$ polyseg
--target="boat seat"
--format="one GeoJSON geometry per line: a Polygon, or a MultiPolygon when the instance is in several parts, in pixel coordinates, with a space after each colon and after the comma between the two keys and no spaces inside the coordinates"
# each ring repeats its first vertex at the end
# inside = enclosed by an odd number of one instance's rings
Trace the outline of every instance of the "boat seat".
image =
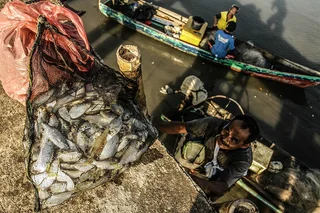
{"type": "Polygon", "coordinates": [[[200,43],[205,33],[208,23],[206,22],[203,24],[199,30],[195,30],[192,28],[193,16],[190,16],[188,20],[188,21],[183,28],[181,33],[180,40],[187,42],[196,46],[198,46],[200,43]]]}

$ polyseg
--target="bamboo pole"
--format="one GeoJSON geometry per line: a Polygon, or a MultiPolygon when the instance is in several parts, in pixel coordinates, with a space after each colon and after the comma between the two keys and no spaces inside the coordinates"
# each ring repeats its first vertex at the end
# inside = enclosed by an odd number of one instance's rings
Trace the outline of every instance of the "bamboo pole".
{"type": "Polygon", "coordinates": [[[279,213],[283,213],[283,211],[282,211],[276,207],[260,195],[250,187],[246,184],[245,184],[241,179],[236,182],[236,184],[237,184],[249,193],[261,201],[273,210],[274,212],[279,213]]]}

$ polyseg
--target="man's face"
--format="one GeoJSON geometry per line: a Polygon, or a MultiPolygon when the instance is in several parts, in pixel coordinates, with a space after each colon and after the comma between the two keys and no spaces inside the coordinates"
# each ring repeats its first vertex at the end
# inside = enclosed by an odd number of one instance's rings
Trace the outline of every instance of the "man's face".
{"type": "Polygon", "coordinates": [[[234,15],[238,12],[237,8],[234,7],[230,9],[229,13],[230,15],[234,15]]]}
{"type": "Polygon", "coordinates": [[[241,148],[246,148],[250,146],[250,144],[244,144],[245,140],[247,140],[250,135],[249,129],[241,129],[241,127],[242,121],[238,120],[234,120],[223,128],[219,137],[217,138],[219,147],[222,149],[229,150],[233,150],[241,148]]]}

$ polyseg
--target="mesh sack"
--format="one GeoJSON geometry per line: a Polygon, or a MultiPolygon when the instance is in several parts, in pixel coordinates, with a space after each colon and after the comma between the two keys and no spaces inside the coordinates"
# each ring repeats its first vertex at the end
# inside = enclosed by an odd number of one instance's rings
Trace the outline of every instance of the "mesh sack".
{"type": "Polygon", "coordinates": [[[120,73],[104,65],[96,54],[88,51],[83,44],[78,43],[71,37],[63,35],[55,26],[46,21],[45,16],[39,16],[37,36],[29,56],[29,86],[26,103],[27,113],[23,143],[26,153],[26,169],[27,177],[35,188],[35,211],[57,205],[74,196],[79,192],[90,189],[115,178],[133,163],[137,161],[141,156],[156,139],[158,134],[148,118],[144,105],[137,101],[139,90],[136,82],[126,78],[120,73]],[[52,42],[48,42],[43,39],[48,33],[54,36],[64,36],[79,49],[83,56],[93,59],[94,65],[89,72],[81,72],[70,59],[68,54],[52,42]],[[47,87],[40,87],[46,89],[38,90],[39,82],[47,87]],[[52,57],[46,57],[50,51],[52,57]]]}
{"type": "Polygon", "coordinates": [[[42,70],[47,70],[44,76],[44,72],[40,73],[40,69],[34,69],[33,97],[49,89],[48,82],[55,83],[61,78],[66,78],[70,75],[66,72],[66,68],[70,71],[74,70],[84,72],[88,71],[93,64],[92,58],[86,54],[83,54],[79,46],[72,42],[71,39],[75,40],[79,44],[89,50],[90,46],[88,42],[81,18],[77,14],[66,8],[52,3],[49,1],[43,1],[27,4],[17,0],[12,2],[7,3],[0,13],[0,79],[5,92],[12,98],[25,105],[29,83],[28,67],[28,63],[31,51],[36,38],[37,30],[37,20],[40,14],[47,17],[47,22],[53,25],[53,26],[62,33],[58,34],[48,30],[41,33],[42,37],[39,45],[47,47],[40,53],[42,58],[46,63],[40,64],[42,70]],[[60,67],[50,66],[51,60],[61,60],[60,67]],[[50,51],[54,49],[55,47],[57,51],[50,51]]]}

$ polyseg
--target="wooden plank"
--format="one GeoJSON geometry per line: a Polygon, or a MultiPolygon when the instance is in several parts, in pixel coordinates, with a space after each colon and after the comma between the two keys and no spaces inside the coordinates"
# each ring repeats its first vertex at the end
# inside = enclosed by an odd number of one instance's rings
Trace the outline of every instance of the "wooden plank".
{"type": "Polygon", "coordinates": [[[173,17],[166,14],[158,10],[156,11],[156,15],[160,17],[168,20],[172,22],[176,25],[180,26],[184,26],[185,24],[185,23],[175,18],[173,18],[173,17]]]}
{"type": "Polygon", "coordinates": [[[175,25],[173,23],[169,21],[158,16],[155,15],[150,19],[161,24],[166,25],[175,25]]]}

